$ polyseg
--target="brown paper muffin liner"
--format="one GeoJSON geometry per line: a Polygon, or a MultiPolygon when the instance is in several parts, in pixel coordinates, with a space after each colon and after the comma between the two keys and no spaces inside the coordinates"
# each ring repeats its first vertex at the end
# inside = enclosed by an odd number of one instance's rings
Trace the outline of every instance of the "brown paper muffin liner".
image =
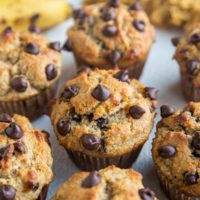
{"type": "Polygon", "coordinates": [[[50,101],[52,99],[55,97],[58,84],[58,81],[55,83],[50,87],[40,92],[39,94],[23,100],[13,101],[0,101],[0,113],[6,113],[11,115],[16,114],[18,114],[23,115],[27,117],[31,120],[33,120],[45,113],[44,112],[46,107],[50,101]]]}
{"type": "Polygon", "coordinates": [[[48,187],[50,186],[47,185],[43,187],[41,192],[38,198],[36,199],[39,200],[45,200],[47,196],[48,191],[48,187]]]}
{"type": "Polygon", "coordinates": [[[85,171],[90,171],[102,169],[110,165],[114,165],[121,168],[129,168],[137,158],[142,148],[142,146],[140,146],[140,147],[133,151],[125,154],[121,156],[113,157],[108,157],[102,158],[90,156],[84,153],[76,151],[73,151],[67,150],[67,152],[70,158],[76,165],[76,166],[85,171]]]}
{"type": "Polygon", "coordinates": [[[169,182],[162,174],[159,169],[157,169],[157,173],[160,183],[161,187],[166,194],[169,198],[171,200],[200,200],[200,197],[189,196],[184,193],[181,192],[177,189],[170,183],[169,182]]]}

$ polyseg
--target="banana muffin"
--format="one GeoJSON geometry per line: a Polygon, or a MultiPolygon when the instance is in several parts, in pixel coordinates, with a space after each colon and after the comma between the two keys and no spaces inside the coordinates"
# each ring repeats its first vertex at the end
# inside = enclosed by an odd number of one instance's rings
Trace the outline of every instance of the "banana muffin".
{"type": "Polygon", "coordinates": [[[0,114],[0,132],[1,130],[0,139],[0,200],[45,200],[48,188],[53,176],[52,171],[52,160],[50,144],[47,132],[43,131],[33,128],[31,124],[27,118],[16,114],[12,117],[7,114],[0,114]]]}
{"type": "Polygon", "coordinates": [[[153,159],[155,163],[156,170],[162,187],[170,199],[177,200],[200,200],[200,161],[199,163],[200,152],[200,103],[191,102],[182,110],[177,110],[169,105],[165,105],[161,107],[161,112],[162,120],[158,123],[157,128],[156,136],[153,142],[153,159]]]}
{"type": "Polygon", "coordinates": [[[76,199],[83,200],[106,200],[104,199],[111,200],[156,200],[155,193],[148,188],[144,188],[142,181],[142,175],[132,169],[121,169],[114,166],[110,166],[106,168],[99,171],[94,171],[90,173],[88,172],[80,172],[73,175],[61,186],[52,200],[78,200],[76,199]]]}
{"type": "Polygon", "coordinates": [[[200,23],[198,24],[192,24],[192,26],[187,29],[184,36],[178,41],[175,54],[174,57],[178,63],[180,68],[181,80],[182,85],[181,83],[183,93],[186,99],[190,101],[200,101],[200,23]]]}
{"type": "Polygon", "coordinates": [[[33,28],[31,33],[27,32],[26,33],[14,32],[11,27],[7,27],[0,35],[0,109],[0,113],[4,112],[12,115],[15,113],[24,115],[32,119],[34,119],[42,114],[46,105],[54,97],[57,84],[60,76],[61,65],[60,42],[50,42],[45,36],[32,32],[38,30],[33,28]]]}
{"type": "Polygon", "coordinates": [[[157,90],[155,88],[145,87],[138,81],[129,79],[128,71],[110,70],[101,70],[97,69],[83,72],[73,79],[66,82],[63,87],[58,98],[53,106],[51,116],[52,125],[60,143],[67,151],[70,157],[79,168],[86,170],[91,170],[103,168],[112,164],[125,168],[129,167],[137,157],[143,145],[148,138],[154,123],[157,90]]]}
{"type": "Polygon", "coordinates": [[[138,79],[142,72],[147,57],[155,38],[155,34],[153,26],[150,23],[148,18],[143,10],[133,6],[129,6],[113,1],[108,1],[107,3],[103,3],[86,6],[84,8],[74,11],[75,24],[68,30],[68,39],[63,48],[67,50],[72,50],[79,66],[84,66],[97,67],[103,69],[110,69],[117,66],[121,69],[128,69],[130,77],[138,79]]]}

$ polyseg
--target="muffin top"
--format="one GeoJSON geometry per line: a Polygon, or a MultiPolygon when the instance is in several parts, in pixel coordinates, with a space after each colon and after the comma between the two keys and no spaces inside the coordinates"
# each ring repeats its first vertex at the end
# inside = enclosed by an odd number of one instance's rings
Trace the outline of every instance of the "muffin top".
{"type": "Polygon", "coordinates": [[[53,126],[61,144],[69,150],[80,151],[90,155],[101,156],[117,156],[129,152],[133,149],[140,147],[147,139],[152,128],[155,115],[154,110],[156,106],[156,96],[157,90],[149,87],[145,88],[138,80],[129,80],[128,73],[127,71],[112,70],[101,70],[97,69],[93,71],[87,70],[73,79],[66,82],[61,91],[60,96],[55,103],[52,109],[51,118],[53,126]]]}
{"type": "Polygon", "coordinates": [[[85,64],[101,67],[118,65],[121,67],[126,67],[140,61],[145,59],[148,52],[155,37],[154,29],[152,25],[151,25],[147,16],[140,5],[141,4],[134,4],[130,6],[122,4],[117,1],[110,0],[107,4],[103,3],[86,6],[82,9],[74,11],[75,24],[68,30],[68,43],[75,54],[78,58],[85,61],[85,64]]]}
{"type": "Polygon", "coordinates": [[[192,79],[193,83],[196,87],[200,87],[200,39],[200,23],[194,23],[187,29],[185,35],[177,42],[177,46],[176,51],[174,56],[178,63],[179,63],[181,72],[183,74],[186,76],[188,76],[192,79]]]}
{"type": "Polygon", "coordinates": [[[7,114],[0,114],[0,132],[1,130],[0,139],[0,175],[1,173],[0,182],[0,199],[11,200],[36,200],[40,194],[43,188],[51,182],[53,173],[51,169],[52,165],[52,161],[51,150],[47,132],[38,130],[38,129],[32,127],[32,126],[28,119],[19,115],[15,115],[12,117],[7,114]]]}
{"type": "Polygon", "coordinates": [[[177,189],[186,194],[192,196],[200,196],[200,161],[199,163],[200,152],[200,103],[196,103],[190,102],[184,109],[183,111],[176,110],[172,107],[165,105],[161,107],[161,114],[163,118],[157,125],[157,131],[156,136],[153,142],[153,158],[158,169],[167,179],[170,183],[174,185],[177,189]]]}
{"type": "Polygon", "coordinates": [[[59,42],[51,42],[41,34],[31,33],[28,32],[26,33],[15,32],[9,27],[0,34],[0,96],[0,101],[21,100],[38,94],[42,90],[51,86],[57,80],[60,75],[61,65],[61,61],[60,46],[59,42]]]}
{"type": "Polygon", "coordinates": [[[112,200],[157,200],[153,191],[148,188],[144,188],[142,181],[142,175],[132,169],[121,169],[114,166],[110,166],[106,168],[99,171],[99,172],[95,171],[90,173],[88,172],[83,172],[77,173],[71,176],[68,181],[65,182],[57,192],[53,199],[54,200],[74,200],[78,199],[83,200],[103,200],[107,199],[112,200]]]}

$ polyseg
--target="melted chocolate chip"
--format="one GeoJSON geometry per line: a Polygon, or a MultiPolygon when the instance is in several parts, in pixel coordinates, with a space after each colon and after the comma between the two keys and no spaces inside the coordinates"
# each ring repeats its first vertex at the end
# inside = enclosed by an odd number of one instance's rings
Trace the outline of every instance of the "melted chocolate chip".
{"type": "Polygon", "coordinates": [[[92,96],[99,101],[107,101],[105,100],[109,99],[110,95],[110,93],[109,89],[104,86],[100,85],[98,85],[92,92],[92,96]]]}
{"type": "Polygon", "coordinates": [[[15,143],[14,144],[15,151],[16,151],[23,154],[26,153],[26,150],[24,142],[20,141],[19,141],[15,143]]]}
{"type": "Polygon", "coordinates": [[[180,37],[175,37],[171,39],[172,44],[176,47],[178,45],[180,41],[180,37]]]}
{"type": "Polygon", "coordinates": [[[167,105],[163,105],[162,107],[161,105],[160,111],[161,109],[161,114],[162,118],[164,118],[168,117],[172,115],[176,112],[176,109],[174,107],[167,105]]]}
{"type": "Polygon", "coordinates": [[[184,179],[186,184],[188,185],[192,185],[197,183],[198,175],[197,173],[191,172],[187,172],[186,174],[185,172],[184,179]]]}
{"type": "Polygon", "coordinates": [[[81,115],[77,114],[75,110],[75,108],[72,108],[69,114],[69,115],[73,121],[77,121],[75,122],[80,123],[82,120],[81,115]]]}
{"type": "Polygon", "coordinates": [[[186,62],[186,70],[188,74],[193,75],[199,64],[199,62],[195,60],[190,60],[186,62]]]}
{"type": "Polygon", "coordinates": [[[71,52],[69,51],[72,51],[72,43],[70,39],[67,39],[62,48],[63,50],[71,52]]]}
{"type": "Polygon", "coordinates": [[[8,114],[4,113],[1,113],[0,116],[0,122],[4,122],[8,123],[12,121],[12,117],[8,114]]]}
{"type": "Polygon", "coordinates": [[[97,171],[94,171],[90,173],[89,176],[88,176],[83,180],[82,185],[83,188],[91,188],[99,184],[101,180],[100,176],[97,171]]]}
{"type": "Polygon", "coordinates": [[[14,200],[16,195],[16,191],[14,187],[10,185],[1,185],[0,188],[0,199],[3,200],[14,200]]]}
{"type": "Polygon", "coordinates": [[[84,148],[91,151],[97,151],[100,147],[101,142],[100,140],[96,135],[92,134],[85,134],[83,135],[82,135],[80,139],[81,139],[81,142],[84,148]]]}
{"type": "Polygon", "coordinates": [[[61,134],[63,136],[67,135],[71,130],[71,124],[69,120],[67,119],[60,119],[57,123],[57,129],[60,135],[61,134]]]}
{"type": "Polygon", "coordinates": [[[73,15],[74,19],[81,18],[83,16],[84,12],[82,9],[76,9],[73,11],[73,15]]]}
{"type": "Polygon", "coordinates": [[[7,35],[13,33],[12,27],[10,26],[9,26],[5,28],[2,33],[4,34],[2,35],[7,35]]]}
{"type": "Polygon", "coordinates": [[[129,108],[129,113],[133,119],[140,119],[145,112],[145,111],[142,107],[138,106],[133,106],[129,108]]]}
{"type": "Polygon", "coordinates": [[[152,100],[156,100],[157,99],[157,95],[158,91],[156,88],[148,87],[146,87],[145,90],[147,96],[152,100]]]}
{"type": "Polygon", "coordinates": [[[145,28],[145,24],[144,21],[138,20],[134,20],[133,22],[133,26],[136,27],[134,28],[141,32],[144,32],[145,28]]]}
{"type": "Polygon", "coordinates": [[[33,23],[34,23],[40,18],[40,14],[38,13],[36,14],[35,14],[30,18],[30,22],[33,23]]]}
{"type": "Polygon", "coordinates": [[[39,54],[40,51],[38,46],[34,43],[29,43],[25,46],[24,50],[25,52],[31,54],[35,55],[39,54]]]}
{"type": "Polygon", "coordinates": [[[28,29],[29,31],[29,32],[38,34],[42,31],[34,24],[31,24],[28,29]]]}
{"type": "Polygon", "coordinates": [[[65,99],[68,100],[73,97],[77,95],[79,91],[79,88],[77,86],[73,85],[72,86],[68,86],[64,91],[61,96],[65,99]]]}
{"type": "Polygon", "coordinates": [[[53,42],[49,44],[49,48],[53,49],[54,50],[59,52],[61,50],[61,46],[59,41],[55,41],[57,42],[53,42]]]}
{"type": "Polygon", "coordinates": [[[96,120],[97,124],[97,126],[101,129],[103,129],[107,127],[108,122],[109,122],[107,118],[100,118],[96,120]]]}
{"type": "Polygon", "coordinates": [[[200,33],[197,33],[193,34],[190,38],[190,42],[194,44],[198,44],[200,41],[200,33]]]}
{"type": "Polygon", "coordinates": [[[115,20],[116,18],[116,13],[114,11],[110,10],[106,11],[103,15],[103,19],[106,21],[115,20]]]}
{"type": "Polygon", "coordinates": [[[103,32],[104,36],[108,37],[112,37],[117,36],[118,32],[117,27],[114,25],[113,25],[107,24],[109,25],[105,25],[103,29],[103,32]]]}
{"type": "Polygon", "coordinates": [[[200,150],[200,131],[197,131],[193,137],[192,140],[191,144],[192,146],[193,147],[198,150],[200,150]]]}
{"type": "Polygon", "coordinates": [[[46,73],[47,80],[50,80],[48,81],[55,79],[57,76],[57,69],[54,64],[48,64],[45,69],[45,73],[46,73]]]}
{"type": "Polygon", "coordinates": [[[93,119],[94,115],[95,114],[91,113],[87,116],[89,122],[91,122],[93,119]]]}
{"type": "Polygon", "coordinates": [[[115,8],[119,7],[120,3],[120,0],[109,0],[108,3],[108,5],[115,8]]]}
{"type": "Polygon", "coordinates": [[[9,126],[5,129],[5,134],[12,139],[18,139],[22,138],[24,134],[22,130],[18,125],[13,122],[11,122],[9,126]]]}
{"type": "Polygon", "coordinates": [[[34,192],[38,190],[39,188],[39,183],[35,183],[31,181],[27,181],[26,184],[27,189],[34,191],[34,192]]]}
{"type": "Polygon", "coordinates": [[[140,2],[138,1],[136,2],[130,6],[130,10],[133,10],[138,11],[142,10],[142,7],[140,2]]]}
{"type": "Polygon", "coordinates": [[[116,50],[112,51],[108,56],[108,59],[112,64],[114,67],[116,65],[119,60],[120,60],[122,56],[121,52],[120,52],[116,50]]]}
{"type": "Polygon", "coordinates": [[[128,70],[122,70],[113,75],[113,77],[117,79],[122,82],[128,82],[129,80],[129,75],[128,70]]]}
{"type": "Polygon", "coordinates": [[[155,196],[155,193],[151,190],[148,188],[143,188],[145,189],[140,189],[139,192],[139,196],[140,196],[142,200],[154,200],[155,196]]]}
{"type": "Polygon", "coordinates": [[[0,160],[1,160],[7,157],[8,155],[7,147],[3,147],[1,148],[0,149],[0,160]]]}
{"type": "Polygon", "coordinates": [[[176,148],[174,146],[170,145],[166,145],[161,147],[158,149],[158,152],[159,156],[165,159],[167,159],[173,157],[176,153],[176,148]]]}
{"type": "Polygon", "coordinates": [[[22,76],[18,76],[14,77],[11,81],[11,86],[15,91],[20,92],[25,92],[28,86],[28,82],[26,78],[22,76]]]}

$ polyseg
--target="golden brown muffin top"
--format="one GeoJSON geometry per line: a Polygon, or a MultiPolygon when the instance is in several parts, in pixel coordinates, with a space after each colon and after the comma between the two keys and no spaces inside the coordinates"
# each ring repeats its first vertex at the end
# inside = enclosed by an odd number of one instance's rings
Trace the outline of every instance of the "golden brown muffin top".
{"type": "Polygon", "coordinates": [[[188,195],[193,196],[200,196],[200,181],[199,177],[200,173],[200,164],[199,160],[200,154],[200,103],[190,102],[182,111],[178,110],[177,111],[172,107],[165,105],[161,107],[161,114],[163,118],[157,125],[157,129],[156,136],[153,142],[153,147],[152,151],[155,164],[158,169],[170,183],[180,191],[188,195]]]}
{"type": "Polygon", "coordinates": [[[90,173],[88,172],[80,172],[73,175],[69,178],[69,180],[64,183],[57,192],[53,199],[54,200],[78,200],[76,199],[83,200],[148,200],[156,200],[155,193],[148,188],[144,188],[142,181],[142,175],[132,169],[121,169],[114,166],[110,166],[104,169],[103,169],[98,172],[96,171],[90,173]]]}
{"type": "Polygon", "coordinates": [[[51,166],[52,168],[52,160],[50,144],[48,139],[48,135],[45,131],[41,131],[33,127],[27,118],[19,115],[15,115],[12,117],[7,114],[0,114],[0,175],[0,199],[19,200],[36,200],[44,187],[50,184],[53,176],[51,166]]]}
{"type": "Polygon", "coordinates": [[[155,37],[154,29],[145,13],[141,7],[134,6],[128,6],[123,4],[115,3],[113,5],[112,1],[107,1],[109,2],[86,6],[82,9],[74,11],[75,24],[68,30],[68,36],[72,50],[80,59],[91,65],[101,67],[110,66],[114,66],[117,64],[121,67],[126,67],[146,58],[153,41],[154,41],[155,37]]]}
{"type": "Polygon", "coordinates": [[[190,77],[192,79],[193,83],[196,87],[199,87],[200,85],[200,75],[199,71],[200,67],[200,23],[196,24],[197,23],[193,23],[186,31],[185,34],[179,41],[177,45],[176,51],[174,56],[177,61],[179,64],[181,73],[185,75],[190,77]]]}
{"type": "Polygon", "coordinates": [[[15,32],[9,27],[0,34],[0,83],[1,81],[0,90],[0,101],[21,100],[33,96],[37,94],[42,90],[49,87],[59,78],[61,69],[61,61],[60,46],[59,42],[51,42],[44,36],[39,34],[33,33],[23,33],[15,32]]]}
{"type": "Polygon", "coordinates": [[[100,156],[119,156],[141,146],[147,139],[152,128],[155,115],[156,99],[157,90],[153,88],[145,88],[138,80],[130,80],[127,71],[111,70],[97,70],[83,72],[73,79],[66,82],[63,87],[58,98],[53,107],[51,117],[52,123],[60,143],[69,150],[80,151],[90,155],[100,156]]]}

